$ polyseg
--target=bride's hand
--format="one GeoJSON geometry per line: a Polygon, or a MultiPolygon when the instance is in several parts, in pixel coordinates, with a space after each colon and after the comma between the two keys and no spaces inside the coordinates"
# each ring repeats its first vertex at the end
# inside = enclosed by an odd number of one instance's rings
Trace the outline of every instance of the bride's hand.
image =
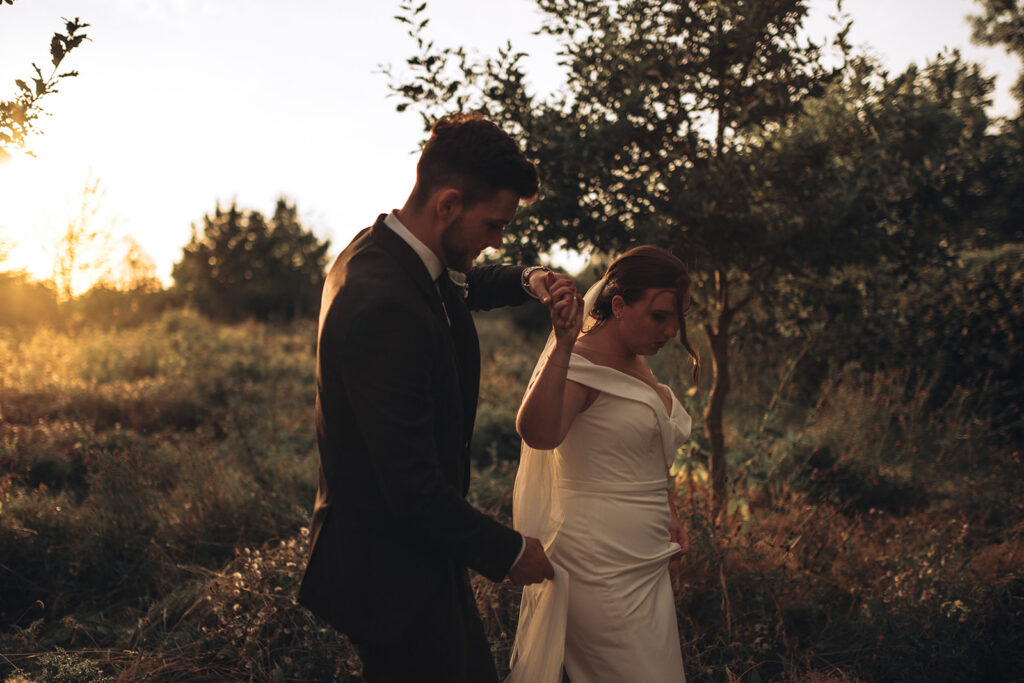
{"type": "Polygon", "coordinates": [[[557,342],[561,344],[574,344],[582,326],[582,314],[583,304],[582,297],[578,294],[572,281],[567,279],[555,280],[551,273],[549,277],[548,285],[550,294],[549,308],[553,331],[557,342]]]}
{"type": "Polygon", "coordinates": [[[552,326],[556,341],[559,346],[567,346],[571,348],[574,344],[580,332],[582,325],[583,300],[580,294],[573,292],[565,295],[555,303],[551,311],[552,326]]]}
{"type": "Polygon", "coordinates": [[[681,555],[687,553],[690,546],[688,536],[685,529],[680,521],[676,512],[674,504],[670,503],[671,512],[669,528],[671,541],[679,546],[681,555]]]}

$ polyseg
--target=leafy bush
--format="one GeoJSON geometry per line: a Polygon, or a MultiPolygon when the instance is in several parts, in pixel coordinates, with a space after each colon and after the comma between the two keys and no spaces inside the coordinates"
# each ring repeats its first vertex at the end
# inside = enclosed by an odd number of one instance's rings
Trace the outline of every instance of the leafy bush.
{"type": "Polygon", "coordinates": [[[905,268],[849,270],[833,282],[814,283],[828,291],[817,308],[827,322],[815,335],[815,341],[801,364],[800,386],[805,397],[811,396],[835,368],[854,363],[868,370],[902,370],[913,376],[926,378],[931,388],[929,409],[936,409],[951,396],[967,391],[972,397],[972,409],[992,418],[1004,444],[1019,443],[1024,433],[1022,384],[1019,380],[1024,371],[1024,244],[1008,243],[994,248],[964,252],[949,264],[924,267],[909,271],[905,268]]]}
{"type": "Polygon", "coordinates": [[[31,328],[41,325],[55,325],[59,321],[56,292],[51,285],[32,281],[25,272],[0,272],[0,328],[31,328]]]}
{"type": "Polygon", "coordinates": [[[119,334],[95,330],[70,335],[41,329],[21,340],[7,339],[10,354],[0,366],[0,506],[0,554],[5,558],[0,593],[0,615],[19,624],[45,614],[54,619],[79,609],[150,599],[181,579],[181,562],[218,563],[229,558],[235,545],[285,534],[305,521],[314,492],[315,446],[310,424],[313,362],[307,326],[275,330],[261,326],[218,326],[189,313],[177,312],[119,334]]]}
{"type": "MultiPolygon", "coordinates": [[[[168,312],[156,320],[116,334],[95,330],[0,333],[0,576],[0,676],[25,681],[75,674],[82,680],[207,679],[228,680],[359,680],[360,665],[352,644],[293,603],[309,540],[304,530],[313,496],[316,460],[312,420],[312,326],[217,325],[188,312],[168,312]]],[[[980,395],[967,389],[943,394],[927,374],[849,366],[826,377],[813,394],[787,389],[800,383],[798,364],[782,353],[759,358],[752,348],[737,356],[734,427],[727,435],[736,474],[728,516],[716,524],[710,518],[700,419],[705,393],[688,390],[688,361],[679,349],[667,349],[654,360],[657,375],[670,384],[695,420],[695,438],[679,453],[676,498],[693,543],[690,553],[672,569],[687,679],[697,681],[1017,680],[1023,676],[1024,493],[1019,451],[1008,447],[980,395]]],[[[484,363],[470,503],[508,523],[518,447],[513,419],[543,340],[521,335],[507,315],[478,316],[484,363]]],[[[505,673],[518,619],[519,588],[473,576],[473,586],[499,671],[505,673]]]]}

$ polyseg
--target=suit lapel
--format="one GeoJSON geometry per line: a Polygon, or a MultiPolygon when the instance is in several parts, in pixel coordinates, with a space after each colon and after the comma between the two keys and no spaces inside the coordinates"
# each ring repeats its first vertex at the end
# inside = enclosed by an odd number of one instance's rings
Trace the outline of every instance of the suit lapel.
{"type": "Polygon", "coordinates": [[[424,297],[435,314],[444,319],[445,313],[436,287],[421,259],[407,243],[393,231],[385,225],[382,214],[372,229],[372,236],[377,243],[396,259],[400,269],[409,276],[416,288],[424,297]]]}

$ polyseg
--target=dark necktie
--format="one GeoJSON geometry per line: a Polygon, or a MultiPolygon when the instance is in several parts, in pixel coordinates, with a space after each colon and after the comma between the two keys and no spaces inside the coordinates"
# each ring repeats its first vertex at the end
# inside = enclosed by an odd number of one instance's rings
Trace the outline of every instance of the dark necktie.
{"type": "Polygon", "coordinates": [[[479,378],[480,356],[478,339],[469,313],[461,289],[454,284],[446,271],[436,281],[451,330],[460,385],[464,403],[463,408],[466,430],[466,443],[468,447],[476,412],[476,401],[479,390],[479,378]]]}

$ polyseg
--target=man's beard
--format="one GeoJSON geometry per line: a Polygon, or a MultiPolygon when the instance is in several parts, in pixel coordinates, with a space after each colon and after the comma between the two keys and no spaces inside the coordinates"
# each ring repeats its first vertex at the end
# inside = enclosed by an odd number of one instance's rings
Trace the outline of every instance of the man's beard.
{"type": "Polygon", "coordinates": [[[450,225],[445,228],[441,235],[441,247],[445,265],[449,268],[461,272],[466,272],[470,268],[475,257],[460,241],[462,230],[462,223],[461,218],[456,218],[450,225]]]}

